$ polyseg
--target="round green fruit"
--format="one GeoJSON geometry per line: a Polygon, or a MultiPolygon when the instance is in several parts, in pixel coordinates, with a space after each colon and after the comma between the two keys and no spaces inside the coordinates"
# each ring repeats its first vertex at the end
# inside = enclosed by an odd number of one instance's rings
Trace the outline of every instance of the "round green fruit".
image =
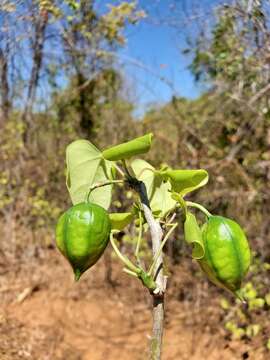
{"type": "Polygon", "coordinates": [[[81,274],[94,265],[102,255],[108,243],[111,227],[109,216],[105,209],[98,205],[93,203],[81,203],[72,207],[63,214],[61,216],[58,221],[56,229],[56,244],[61,253],[67,258],[73,269],[75,276],[75,280],[79,280],[81,274]]]}
{"type": "Polygon", "coordinates": [[[251,259],[251,255],[249,245],[246,237],[242,229],[235,221],[219,216],[210,216],[206,225],[205,223],[202,229],[202,237],[205,250],[205,254],[203,258],[198,261],[203,271],[208,275],[209,279],[217,285],[222,287],[234,293],[239,297],[239,290],[241,286],[241,283],[249,268],[251,259]]]}

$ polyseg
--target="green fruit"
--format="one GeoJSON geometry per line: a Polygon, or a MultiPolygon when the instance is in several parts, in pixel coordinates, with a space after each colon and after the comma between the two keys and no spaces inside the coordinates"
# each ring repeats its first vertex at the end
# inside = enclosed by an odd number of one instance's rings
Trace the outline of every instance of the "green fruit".
{"type": "Polygon", "coordinates": [[[75,280],[79,280],[80,275],[96,263],[103,253],[108,243],[111,227],[109,216],[105,209],[98,205],[93,203],[81,203],[72,207],[60,216],[56,229],[56,244],[61,253],[67,258],[73,269],[75,276],[75,280]]]}
{"type": "Polygon", "coordinates": [[[232,292],[240,298],[239,291],[243,279],[250,265],[251,257],[249,245],[245,235],[240,226],[235,222],[229,219],[219,216],[210,216],[206,225],[205,223],[202,229],[202,237],[205,250],[204,258],[198,260],[201,267],[208,276],[211,281],[217,285],[222,287],[232,292]]]}

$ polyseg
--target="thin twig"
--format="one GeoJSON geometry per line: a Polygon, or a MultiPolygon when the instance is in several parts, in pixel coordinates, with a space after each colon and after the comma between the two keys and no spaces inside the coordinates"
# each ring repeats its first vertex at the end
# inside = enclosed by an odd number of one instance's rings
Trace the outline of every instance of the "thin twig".
{"type": "Polygon", "coordinates": [[[142,237],[142,232],[143,228],[142,227],[142,215],[140,210],[139,212],[139,232],[137,240],[136,248],[135,253],[135,257],[138,265],[139,263],[140,265],[139,253],[142,237]]]}
{"type": "Polygon", "coordinates": [[[265,94],[266,92],[270,91],[270,83],[268,84],[255,94],[250,100],[248,104],[250,105],[248,106],[251,106],[265,94]]]}
{"type": "Polygon", "coordinates": [[[157,253],[156,254],[153,260],[153,262],[148,271],[148,274],[151,275],[155,267],[156,262],[160,255],[166,242],[171,234],[174,230],[178,224],[176,222],[175,224],[171,224],[172,227],[171,228],[167,233],[164,238],[157,253]]]}

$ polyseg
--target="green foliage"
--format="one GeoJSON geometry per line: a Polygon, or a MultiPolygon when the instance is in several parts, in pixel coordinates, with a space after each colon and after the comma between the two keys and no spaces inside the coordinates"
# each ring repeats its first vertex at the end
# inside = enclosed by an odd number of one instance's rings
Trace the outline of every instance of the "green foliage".
{"type": "Polygon", "coordinates": [[[140,159],[136,159],[132,161],[131,166],[135,174],[138,179],[144,182],[150,202],[151,209],[156,216],[163,217],[171,210],[176,206],[176,202],[172,199],[170,195],[171,187],[169,183],[164,181],[163,177],[160,171],[156,171],[154,167],[144,160],[140,159]]]}
{"type": "Polygon", "coordinates": [[[184,223],[184,229],[185,241],[193,246],[192,257],[195,259],[201,259],[203,258],[205,254],[205,250],[201,230],[197,222],[196,218],[192,213],[188,212],[187,211],[186,218],[186,219],[184,223]]]}
{"type": "Polygon", "coordinates": [[[148,152],[150,149],[153,135],[151,134],[152,133],[148,134],[130,141],[113,147],[107,149],[102,152],[102,155],[106,160],[115,161],[128,159],[134,156],[148,152]]]}
{"type": "Polygon", "coordinates": [[[114,6],[110,4],[110,10],[107,14],[103,15],[101,19],[102,27],[104,27],[105,32],[105,36],[110,42],[114,42],[115,40],[120,44],[125,44],[125,39],[122,34],[121,31],[124,27],[126,21],[132,24],[136,24],[140,19],[145,17],[145,13],[141,10],[137,11],[136,9],[137,5],[135,1],[128,2],[124,1],[118,5],[114,6]]]}
{"type": "MultiPolygon", "coordinates": [[[[111,166],[110,162],[103,159],[102,154],[93,144],[85,140],[77,140],[68,146],[66,151],[67,173],[67,185],[73,204],[77,204],[87,200],[87,194],[89,193],[91,186],[104,182],[104,181],[112,179],[111,166]]],[[[107,209],[110,207],[111,199],[112,185],[105,186],[107,187],[94,189],[89,196],[89,200],[107,209]]]]}
{"type": "MultiPolygon", "coordinates": [[[[254,257],[254,260],[252,268],[250,272],[250,279],[242,288],[241,292],[247,304],[245,307],[238,300],[231,302],[223,298],[221,300],[220,305],[224,312],[225,328],[232,336],[233,338],[238,339],[247,338],[251,339],[255,337],[259,339],[264,332],[267,331],[268,325],[267,320],[269,316],[270,307],[267,301],[268,297],[266,281],[269,275],[266,269],[268,263],[263,263],[258,257],[254,257]]],[[[266,342],[265,346],[268,346],[266,342]]]]}
{"type": "Polygon", "coordinates": [[[162,171],[162,175],[166,178],[168,178],[171,184],[172,190],[178,193],[182,196],[199,188],[205,185],[208,181],[208,175],[207,171],[203,170],[169,170],[162,171]]]}
{"type": "Polygon", "coordinates": [[[118,230],[120,231],[124,229],[133,219],[134,215],[131,213],[110,213],[109,215],[111,223],[111,226],[113,230],[118,230]]]}
{"type": "MultiPolygon", "coordinates": [[[[142,281],[144,285],[152,292],[155,288],[155,283],[152,273],[159,255],[167,239],[177,224],[168,224],[172,228],[167,233],[155,255],[147,273],[140,265],[136,266],[124,255],[119,250],[112,236],[126,227],[133,219],[138,222],[139,230],[136,248],[134,255],[138,264],[141,264],[138,257],[143,230],[143,220],[141,208],[150,204],[149,208],[158,219],[163,219],[170,212],[175,212],[177,207],[181,207],[183,212],[185,237],[187,242],[193,246],[193,257],[198,260],[202,269],[215,284],[229,290],[241,298],[239,290],[250,263],[250,250],[245,236],[238,224],[231,220],[218,216],[213,216],[200,204],[185,201],[182,196],[208,183],[208,173],[204,170],[174,170],[164,166],[159,171],[144,160],[140,159],[133,160],[130,165],[126,160],[133,156],[146,153],[151,148],[152,134],[148,134],[105,150],[101,152],[87,140],[78,140],[70,144],[67,148],[67,184],[73,204],[86,205],[91,201],[108,209],[111,202],[111,183],[126,183],[139,194],[140,202],[133,205],[134,212],[110,214],[110,219],[113,231],[111,235],[111,243],[115,252],[126,266],[125,270],[142,281]],[[205,213],[208,219],[201,230],[195,216],[186,210],[188,206],[194,206],[205,213]],[[109,195],[102,189],[109,185],[109,195]],[[117,165],[117,161],[121,161],[122,169],[117,165]],[[121,175],[117,179],[117,173],[121,175]]],[[[255,307],[262,306],[259,298],[249,305],[255,307]]],[[[65,221],[60,219],[61,228],[65,221]]],[[[147,215],[144,209],[144,215],[147,220],[147,215]]],[[[60,241],[60,252],[63,247],[60,241]]]]}

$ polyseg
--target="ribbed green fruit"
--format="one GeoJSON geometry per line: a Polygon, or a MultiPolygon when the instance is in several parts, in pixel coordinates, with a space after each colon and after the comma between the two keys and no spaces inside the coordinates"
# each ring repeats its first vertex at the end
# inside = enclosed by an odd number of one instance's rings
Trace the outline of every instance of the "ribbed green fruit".
{"type": "Polygon", "coordinates": [[[240,226],[235,222],[229,219],[219,216],[210,216],[206,225],[205,223],[202,229],[202,237],[205,250],[205,254],[202,259],[198,260],[200,265],[204,272],[208,275],[209,279],[217,285],[222,287],[232,292],[240,298],[239,291],[243,279],[247,272],[250,265],[251,257],[249,245],[245,235],[240,226]]]}
{"type": "Polygon", "coordinates": [[[105,209],[98,205],[93,203],[81,203],[72,207],[60,216],[56,229],[56,244],[61,253],[67,258],[73,269],[75,276],[75,280],[79,280],[80,275],[96,263],[103,253],[108,243],[111,227],[109,216],[105,209]]]}

